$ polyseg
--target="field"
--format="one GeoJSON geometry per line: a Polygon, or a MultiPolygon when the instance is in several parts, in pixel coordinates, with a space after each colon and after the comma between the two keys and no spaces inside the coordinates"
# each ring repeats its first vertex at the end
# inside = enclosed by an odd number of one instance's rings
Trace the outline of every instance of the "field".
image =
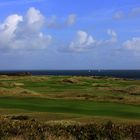
{"type": "Polygon", "coordinates": [[[31,119],[34,119],[44,123],[50,124],[56,122],[58,123],[65,122],[69,124],[74,123],[88,124],[95,123],[102,123],[110,121],[114,122],[116,124],[124,123],[125,124],[136,125],[140,125],[140,80],[132,80],[115,78],[103,77],[93,77],[59,76],[12,76],[0,75],[0,113],[2,117],[9,118],[15,116],[27,116],[31,119]]]}

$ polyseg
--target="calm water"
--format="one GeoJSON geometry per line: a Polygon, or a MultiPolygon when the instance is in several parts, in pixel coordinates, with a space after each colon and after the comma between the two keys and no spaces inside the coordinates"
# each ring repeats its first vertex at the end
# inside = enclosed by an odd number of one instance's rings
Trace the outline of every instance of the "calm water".
{"type": "Polygon", "coordinates": [[[68,76],[109,76],[113,77],[126,78],[136,79],[140,79],[140,70],[27,70],[21,71],[23,70],[18,71],[16,70],[14,71],[0,71],[0,73],[8,73],[23,72],[29,72],[33,75],[53,75],[57,76],[59,75],[66,76],[70,75],[68,76]]]}

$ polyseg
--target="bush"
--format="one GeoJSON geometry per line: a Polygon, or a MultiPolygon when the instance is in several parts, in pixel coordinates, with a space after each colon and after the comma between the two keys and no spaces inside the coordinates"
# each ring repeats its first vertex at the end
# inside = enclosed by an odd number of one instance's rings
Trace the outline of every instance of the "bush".
{"type": "Polygon", "coordinates": [[[69,138],[77,140],[121,140],[128,139],[137,140],[139,139],[140,125],[117,124],[114,124],[114,123],[110,121],[106,123],[99,124],[93,123],[95,124],[73,124],[67,125],[59,124],[45,124],[34,120],[30,120],[26,119],[26,116],[21,116],[15,117],[16,116],[9,118],[4,118],[0,117],[0,140],[6,139],[10,137],[22,137],[22,139],[27,140],[45,140],[50,138],[51,137],[61,138],[62,137],[67,139],[69,138]]]}

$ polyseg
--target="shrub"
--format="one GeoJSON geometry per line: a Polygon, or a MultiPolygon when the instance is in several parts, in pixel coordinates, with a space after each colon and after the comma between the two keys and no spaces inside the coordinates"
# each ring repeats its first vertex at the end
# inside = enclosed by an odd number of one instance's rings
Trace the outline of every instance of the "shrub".
{"type": "Polygon", "coordinates": [[[65,125],[57,123],[58,124],[41,123],[37,121],[33,120],[28,120],[26,117],[28,116],[14,116],[10,118],[8,117],[0,117],[0,140],[8,139],[9,137],[13,138],[20,137],[24,140],[44,140],[55,137],[58,138],[77,140],[121,140],[128,139],[137,140],[139,139],[140,125],[116,124],[110,121],[109,121],[105,123],[99,124],[93,123],[95,124],[73,124],[65,125]]]}

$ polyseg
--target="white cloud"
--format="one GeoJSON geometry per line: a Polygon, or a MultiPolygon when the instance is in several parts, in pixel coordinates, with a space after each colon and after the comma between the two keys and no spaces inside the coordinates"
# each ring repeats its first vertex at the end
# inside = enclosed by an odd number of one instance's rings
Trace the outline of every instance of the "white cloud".
{"type": "Polygon", "coordinates": [[[39,27],[41,27],[44,22],[45,18],[40,12],[40,11],[36,9],[33,7],[31,7],[27,12],[26,16],[26,20],[28,24],[29,25],[38,24],[39,27]]]}
{"type": "Polygon", "coordinates": [[[40,11],[32,7],[27,12],[25,16],[21,16],[16,14],[8,16],[5,21],[1,24],[0,25],[0,48],[3,49],[7,49],[5,48],[12,49],[32,49],[37,48],[35,49],[45,48],[51,43],[52,37],[41,32],[41,31],[44,26],[45,19],[43,15],[40,12],[40,11]]]}
{"type": "Polygon", "coordinates": [[[96,46],[96,40],[94,40],[94,38],[92,36],[85,32],[80,30],[79,32],[78,30],[75,40],[70,43],[69,48],[70,51],[81,52],[87,49],[88,49],[93,46],[96,46]]]}
{"type": "Polygon", "coordinates": [[[130,40],[125,41],[123,44],[123,48],[128,50],[136,52],[140,52],[140,37],[135,37],[130,40]]]}
{"type": "Polygon", "coordinates": [[[125,15],[123,11],[116,11],[118,12],[114,13],[113,18],[119,20],[119,19],[123,19],[125,15]]]}
{"type": "Polygon", "coordinates": [[[114,30],[110,29],[109,30],[108,28],[107,33],[111,38],[110,39],[105,41],[107,44],[113,44],[117,42],[117,34],[114,30]]]}
{"type": "Polygon", "coordinates": [[[110,39],[104,40],[97,40],[93,38],[93,36],[84,31],[78,31],[74,40],[74,41],[71,42],[68,48],[68,51],[77,52],[83,52],[87,50],[92,49],[96,47],[106,46],[115,45],[113,44],[117,43],[117,36],[116,32],[110,29],[107,32],[108,35],[111,36],[110,39]]]}
{"type": "Polygon", "coordinates": [[[118,20],[131,18],[135,18],[140,16],[140,7],[136,7],[131,9],[127,12],[121,11],[117,11],[114,13],[113,18],[118,20]]]}
{"type": "Polygon", "coordinates": [[[57,29],[61,29],[74,25],[76,21],[76,15],[74,14],[70,14],[65,21],[58,21],[58,20],[56,16],[52,16],[49,18],[48,18],[46,22],[48,27],[51,28],[57,29]]]}
{"type": "Polygon", "coordinates": [[[14,31],[16,30],[19,23],[20,22],[23,20],[23,17],[15,14],[15,15],[8,16],[2,24],[0,24],[0,43],[4,44],[5,43],[6,43],[11,40],[14,36],[14,31]]]}
{"type": "Polygon", "coordinates": [[[76,15],[75,14],[71,14],[71,16],[70,14],[66,22],[67,25],[71,25],[75,24],[76,20],[76,15]]]}

